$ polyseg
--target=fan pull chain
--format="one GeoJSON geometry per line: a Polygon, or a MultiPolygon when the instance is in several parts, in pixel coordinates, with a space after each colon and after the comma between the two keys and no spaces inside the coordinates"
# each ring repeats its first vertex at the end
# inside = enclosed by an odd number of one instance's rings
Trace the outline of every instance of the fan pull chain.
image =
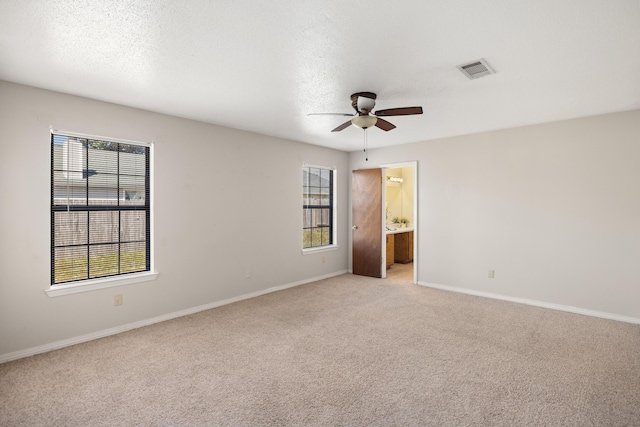
{"type": "Polygon", "coordinates": [[[367,148],[368,143],[367,132],[367,128],[365,128],[364,131],[364,145],[365,161],[368,161],[367,148]]]}

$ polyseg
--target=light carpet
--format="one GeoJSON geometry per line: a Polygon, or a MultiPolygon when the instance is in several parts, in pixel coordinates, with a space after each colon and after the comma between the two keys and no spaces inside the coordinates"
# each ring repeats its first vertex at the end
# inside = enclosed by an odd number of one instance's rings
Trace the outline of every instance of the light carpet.
{"type": "Polygon", "coordinates": [[[109,426],[114,425],[195,426],[640,426],[640,326],[421,287],[410,283],[410,266],[395,265],[386,280],[350,275],[339,276],[59,350],[0,365],[0,426],[109,426]]]}

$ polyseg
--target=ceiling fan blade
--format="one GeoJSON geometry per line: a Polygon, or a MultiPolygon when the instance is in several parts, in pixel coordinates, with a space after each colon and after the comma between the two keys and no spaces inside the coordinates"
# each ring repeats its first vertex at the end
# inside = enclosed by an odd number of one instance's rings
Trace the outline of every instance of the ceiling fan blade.
{"type": "Polygon", "coordinates": [[[415,107],[408,107],[394,108],[376,111],[375,115],[379,117],[382,116],[392,116],[411,115],[424,114],[421,106],[417,106],[415,107]]]}
{"type": "Polygon", "coordinates": [[[332,132],[337,132],[342,130],[346,128],[352,124],[351,120],[350,120],[346,122],[332,130],[332,132]]]}
{"type": "Polygon", "coordinates": [[[389,122],[385,120],[378,117],[375,126],[385,131],[388,131],[393,129],[397,127],[396,126],[389,122]]]}
{"type": "Polygon", "coordinates": [[[351,117],[355,114],[349,113],[308,113],[307,116],[323,115],[328,116],[347,116],[351,117]]]}

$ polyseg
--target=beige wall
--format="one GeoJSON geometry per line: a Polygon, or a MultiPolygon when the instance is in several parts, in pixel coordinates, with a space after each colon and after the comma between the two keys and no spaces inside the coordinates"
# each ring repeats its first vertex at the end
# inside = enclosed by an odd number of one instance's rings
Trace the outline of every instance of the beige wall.
{"type": "Polygon", "coordinates": [[[418,256],[418,281],[425,284],[437,284],[461,289],[541,302],[640,319],[640,110],[403,145],[398,147],[370,150],[368,163],[359,152],[351,153],[351,170],[410,161],[418,161],[418,256]],[[495,269],[495,279],[488,279],[488,269],[495,269]]]}
{"type": "Polygon", "coordinates": [[[0,344],[0,356],[72,338],[259,291],[336,273],[347,269],[347,199],[348,153],[226,128],[0,81],[0,344]],[[55,129],[155,143],[155,240],[153,245],[158,280],[52,298],[44,292],[50,285],[50,125],[55,129]],[[302,256],[301,169],[304,162],[338,168],[338,250],[302,256]],[[124,305],[113,307],[115,293],[124,294],[124,305]],[[251,268],[252,278],[245,279],[245,268],[251,268]]]}

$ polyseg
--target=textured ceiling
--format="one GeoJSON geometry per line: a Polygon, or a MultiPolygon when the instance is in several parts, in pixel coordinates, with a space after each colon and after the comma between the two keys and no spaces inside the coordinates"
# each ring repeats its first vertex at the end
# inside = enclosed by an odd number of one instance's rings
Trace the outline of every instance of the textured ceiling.
{"type": "Polygon", "coordinates": [[[361,149],[364,131],[352,126],[337,134],[329,131],[345,121],[347,117],[307,116],[311,112],[352,112],[349,95],[362,90],[378,93],[376,109],[422,105],[424,115],[387,118],[398,127],[388,133],[376,128],[369,130],[369,148],[640,108],[640,0],[545,0],[531,1],[495,0],[412,0],[393,2],[378,0],[269,1],[151,0],[0,0],[0,79],[348,151],[361,149]],[[469,81],[455,66],[485,57],[497,74],[469,81]]]}

